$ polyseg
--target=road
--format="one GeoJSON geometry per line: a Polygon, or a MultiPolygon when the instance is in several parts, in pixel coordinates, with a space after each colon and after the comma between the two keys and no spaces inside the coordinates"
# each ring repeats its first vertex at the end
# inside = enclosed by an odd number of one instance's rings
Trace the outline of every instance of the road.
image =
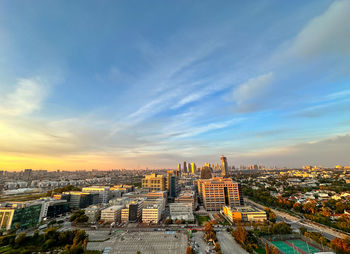
{"type": "MultiPolygon", "coordinates": [[[[337,237],[342,238],[348,237],[348,235],[338,232],[328,227],[321,225],[316,225],[309,222],[296,217],[290,215],[290,214],[273,209],[269,208],[276,214],[278,222],[279,221],[283,221],[291,225],[292,229],[295,230],[299,230],[299,228],[303,227],[307,228],[307,230],[321,233],[324,237],[330,240],[332,240],[337,237]]],[[[248,199],[246,199],[248,203],[261,209],[264,209],[264,206],[257,203],[248,199]]]]}
{"type": "Polygon", "coordinates": [[[231,253],[238,254],[248,254],[248,252],[243,249],[227,231],[220,231],[216,232],[217,239],[218,239],[220,244],[222,253],[225,254],[233,254],[231,253]]]}

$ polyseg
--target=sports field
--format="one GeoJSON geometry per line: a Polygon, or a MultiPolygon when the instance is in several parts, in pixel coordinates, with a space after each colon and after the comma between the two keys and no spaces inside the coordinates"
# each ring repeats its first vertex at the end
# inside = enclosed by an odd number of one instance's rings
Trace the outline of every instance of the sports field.
{"type": "Polygon", "coordinates": [[[310,245],[304,241],[300,239],[294,239],[296,240],[276,241],[275,241],[270,242],[274,245],[281,251],[285,254],[313,254],[321,251],[321,250],[315,247],[310,245]]]}
{"type": "Polygon", "coordinates": [[[285,254],[296,254],[300,253],[284,242],[282,241],[272,241],[270,242],[274,245],[281,251],[285,254]]]}

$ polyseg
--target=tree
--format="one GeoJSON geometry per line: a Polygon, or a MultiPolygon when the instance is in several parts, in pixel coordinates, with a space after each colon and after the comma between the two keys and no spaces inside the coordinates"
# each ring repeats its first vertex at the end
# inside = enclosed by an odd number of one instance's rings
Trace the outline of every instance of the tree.
{"type": "Polygon", "coordinates": [[[192,247],[190,246],[188,246],[186,250],[186,254],[193,254],[194,253],[192,247]]]}
{"type": "Polygon", "coordinates": [[[349,237],[345,239],[337,238],[333,239],[331,242],[331,246],[337,253],[342,254],[350,253],[350,239],[349,237]]]}
{"type": "Polygon", "coordinates": [[[297,212],[302,212],[302,206],[299,202],[295,202],[293,206],[293,210],[295,210],[297,212]]]}
{"type": "Polygon", "coordinates": [[[217,251],[221,250],[221,247],[219,243],[217,241],[215,244],[214,250],[217,251]]]}
{"type": "Polygon", "coordinates": [[[304,227],[300,227],[299,230],[300,234],[302,235],[306,234],[304,233],[307,232],[307,229],[304,227]]]}
{"type": "Polygon", "coordinates": [[[24,244],[26,240],[26,233],[20,233],[15,239],[15,244],[17,248],[24,244]]]}

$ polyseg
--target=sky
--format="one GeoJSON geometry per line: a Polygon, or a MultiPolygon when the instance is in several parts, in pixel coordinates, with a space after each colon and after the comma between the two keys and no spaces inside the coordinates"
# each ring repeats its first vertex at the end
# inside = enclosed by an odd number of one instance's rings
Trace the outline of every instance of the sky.
{"type": "Polygon", "coordinates": [[[309,1],[214,1],[200,0],[167,1],[159,0],[139,1],[39,0],[35,1],[3,0],[0,4],[0,170],[12,170],[29,168],[54,170],[59,169],[175,168],[180,161],[196,162],[199,166],[205,162],[217,163],[223,153],[228,159],[229,165],[263,164],[269,166],[299,167],[305,165],[333,166],[337,164],[350,166],[350,1],[313,0],[309,1]]]}

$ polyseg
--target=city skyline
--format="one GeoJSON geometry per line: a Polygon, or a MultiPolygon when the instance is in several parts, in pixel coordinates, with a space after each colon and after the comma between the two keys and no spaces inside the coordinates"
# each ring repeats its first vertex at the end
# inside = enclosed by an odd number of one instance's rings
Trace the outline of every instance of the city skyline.
{"type": "Polygon", "coordinates": [[[333,166],[337,164],[349,167],[350,135],[350,86],[350,29],[350,1],[332,1],[328,0],[281,2],[271,0],[246,3],[230,1],[212,2],[107,1],[103,2],[37,1],[35,5],[28,1],[0,1],[0,170],[22,170],[27,168],[55,170],[138,168],[175,168],[179,162],[187,161],[202,165],[206,162],[220,162],[220,155],[225,154],[229,165],[258,164],[294,167],[309,165],[333,166]]]}

